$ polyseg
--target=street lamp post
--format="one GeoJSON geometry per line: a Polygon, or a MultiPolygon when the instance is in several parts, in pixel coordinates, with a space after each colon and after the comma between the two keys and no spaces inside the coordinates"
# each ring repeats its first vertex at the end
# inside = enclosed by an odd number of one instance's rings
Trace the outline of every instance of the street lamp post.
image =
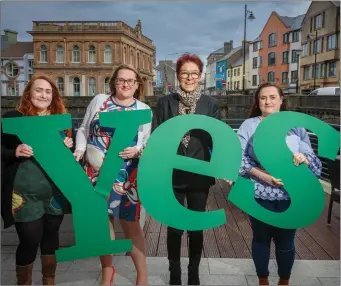
{"type": "Polygon", "coordinates": [[[302,51],[301,48],[300,50],[296,50],[297,64],[297,71],[296,86],[296,94],[298,94],[299,90],[299,81],[300,67],[299,63],[300,59],[300,55],[302,51]]]}
{"type": "MultiPolygon", "coordinates": [[[[314,57],[314,91],[316,88],[316,71],[317,55],[317,48],[318,50],[317,39],[318,35],[317,34],[317,30],[315,30],[315,38],[314,38],[315,40],[313,43],[314,57]],[[316,40],[316,45],[315,47],[315,42],[316,40]]],[[[312,39],[311,34],[308,34],[307,38],[312,39]]]]}
{"type": "Polygon", "coordinates": [[[252,11],[248,11],[247,9],[247,5],[245,5],[244,18],[244,32],[243,49],[243,81],[242,85],[243,89],[243,93],[245,93],[245,70],[246,52],[246,28],[247,18],[249,21],[253,21],[255,18],[255,17],[252,11]],[[247,17],[248,13],[250,15],[247,17]]]}

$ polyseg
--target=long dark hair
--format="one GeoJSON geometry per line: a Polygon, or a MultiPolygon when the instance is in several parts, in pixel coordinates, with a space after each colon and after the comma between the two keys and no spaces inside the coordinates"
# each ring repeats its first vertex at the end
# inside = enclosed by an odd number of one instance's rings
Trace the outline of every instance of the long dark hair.
{"type": "Polygon", "coordinates": [[[286,111],[287,109],[286,101],[284,97],[284,94],[281,88],[275,84],[273,83],[266,82],[259,85],[254,95],[254,99],[253,104],[249,113],[248,118],[256,117],[261,115],[262,114],[259,106],[259,96],[262,89],[268,87],[275,87],[277,90],[279,95],[283,100],[282,104],[280,108],[280,111],[286,111]]]}

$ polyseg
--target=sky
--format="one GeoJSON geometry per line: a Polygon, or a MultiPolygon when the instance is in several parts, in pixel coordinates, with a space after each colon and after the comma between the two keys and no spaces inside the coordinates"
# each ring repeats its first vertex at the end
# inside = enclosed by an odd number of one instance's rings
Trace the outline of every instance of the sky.
{"type": "Polygon", "coordinates": [[[247,40],[253,40],[260,34],[272,11],[276,11],[281,16],[296,16],[306,13],[311,1],[298,1],[246,2],[214,1],[208,1],[129,1],[101,2],[89,1],[85,2],[75,1],[45,2],[21,1],[5,1],[1,3],[1,30],[8,29],[18,31],[18,41],[31,41],[32,37],[26,31],[32,30],[32,21],[62,21],[67,20],[72,21],[122,21],[134,28],[138,18],[142,23],[142,33],[153,41],[156,48],[156,62],[166,59],[174,61],[185,52],[197,53],[205,63],[208,55],[212,52],[222,47],[224,42],[233,40],[233,47],[240,46],[243,40],[244,22],[244,5],[247,4],[247,10],[252,11],[256,19],[252,22],[247,22],[247,40]]]}

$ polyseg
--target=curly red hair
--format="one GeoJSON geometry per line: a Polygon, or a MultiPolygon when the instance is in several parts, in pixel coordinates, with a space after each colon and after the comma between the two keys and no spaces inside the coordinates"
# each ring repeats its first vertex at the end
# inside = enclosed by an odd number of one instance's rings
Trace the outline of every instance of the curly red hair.
{"type": "MultiPolygon", "coordinates": [[[[33,85],[36,80],[41,79],[47,81],[51,85],[52,89],[52,99],[51,104],[48,108],[51,115],[60,114],[66,114],[67,110],[64,104],[61,96],[58,89],[53,81],[49,78],[45,76],[41,75],[32,78],[28,83],[25,88],[21,97],[18,105],[17,110],[25,116],[38,116],[38,111],[33,105],[31,101],[31,90],[33,85]]],[[[66,132],[68,137],[70,137],[71,129],[66,132]]]]}

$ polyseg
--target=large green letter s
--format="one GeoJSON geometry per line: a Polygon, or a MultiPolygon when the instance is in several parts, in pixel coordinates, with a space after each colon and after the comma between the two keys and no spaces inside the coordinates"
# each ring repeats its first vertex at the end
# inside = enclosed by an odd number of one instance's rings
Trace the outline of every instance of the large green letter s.
{"type": "Polygon", "coordinates": [[[141,201],[147,212],[157,220],[162,223],[175,228],[186,230],[199,230],[211,228],[218,226],[226,222],[225,214],[223,210],[208,212],[198,212],[189,210],[181,206],[176,199],[173,192],[172,183],[172,179],[173,169],[177,169],[214,177],[219,178],[224,178],[235,181],[237,177],[241,158],[241,148],[238,138],[230,127],[224,123],[215,119],[201,115],[186,115],[175,117],[165,122],[155,130],[149,140],[139,163],[138,180],[139,194],[141,201]],[[210,133],[213,143],[213,152],[210,162],[203,161],[177,155],[178,146],[185,133],[193,129],[201,129],[210,133]]]}
{"type": "Polygon", "coordinates": [[[292,161],[293,155],[287,146],[285,139],[288,131],[293,128],[302,127],[312,131],[318,136],[318,155],[330,159],[334,160],[340,146],[340,137],[339,133],[329,125],[318,119],[305,114],[293,112],[279,112],[269,116],[260,123],[254,136],[254,147],[257,158],[265,169],[275,177],[283,180],[285,190],[288,192],[291,199],[291,205],[284,213],[276,213],[266,210],[256,203],[253,192],[243,192],[243,190],[239,190],[239,194],[233,193],[233,199],[235,204],[250,215],[266,223],[283,228],[301,228],[312,224],[320,215],[323,210],[325,202],[325,195],[322,186],[314,174],[305,165],[295,166],[292,161]]]}

